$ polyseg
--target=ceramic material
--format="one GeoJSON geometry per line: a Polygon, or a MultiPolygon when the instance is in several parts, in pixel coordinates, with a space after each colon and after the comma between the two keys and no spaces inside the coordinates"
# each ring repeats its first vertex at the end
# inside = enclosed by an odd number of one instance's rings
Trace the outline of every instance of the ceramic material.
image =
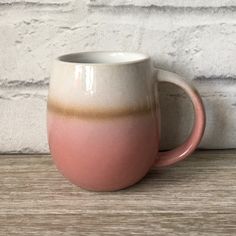
{"type": "Polygon", "coordinates": [[[86,189],[100,191],[110,191],[125,188],[135,183],[145,176],[152,166],[164,167],[175,163],[190,155],[200,142],[205,126],[205,114],[203,105],[200,97],[196,90],[177,75],[170,72],[158,70],[152,67],[150,58],[144,54],[123,52],[87,52],[61,56],[55,60],[51,77],[48,101],[48,137],[51,154],[57,167],[61,173],[73,183],[86,189]],[[173,83],[181,87],[190,97],[193,103],[196,119],[191,135],[182,146],[167,152],[159,152],[160,122],[158,95],[158,82],[166,82],[173,83]]]}

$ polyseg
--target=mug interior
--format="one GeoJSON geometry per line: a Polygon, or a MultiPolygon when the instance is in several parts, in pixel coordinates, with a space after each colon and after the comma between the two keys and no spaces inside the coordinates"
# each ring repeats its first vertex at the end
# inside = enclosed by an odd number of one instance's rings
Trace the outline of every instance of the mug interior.
{"type": "Polygon", "coordinates": [[[131,52],[117,52],[113,51],[111,52],[85,52],[70,54],[63,55],[59,57],[58,58],[59,61],[70,63],[83,64],[122,64],[139,62],[145,60],[149,58],[147,55],[141,53],[131,52]]]}

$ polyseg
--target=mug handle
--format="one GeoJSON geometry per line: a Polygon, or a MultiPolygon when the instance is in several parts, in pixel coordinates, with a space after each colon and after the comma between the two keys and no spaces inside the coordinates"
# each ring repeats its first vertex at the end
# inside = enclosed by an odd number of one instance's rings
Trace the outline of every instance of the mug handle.
{"type": "Polygon", "coordinates": [[[195,121],[190,135],[184,143],[178,147],[173,149],[169,151],[159,152],[157,160],[155,162],[154,166],[159,167],[163,167],[171,165],[180,161],[184,159],[190,155],[197,147],[203,135],[205,128],[205,124],[206,120],[205,111],[202,100],[198,92],[194,87],[194,86],[189,83],[178,75],[174,73],[162,70],[156,69],[156,78],[158,82],[165,83],[170,83],[178,86],[183,89],[190,98],[192,102],[194,110],[195,116],[195,121]]]}

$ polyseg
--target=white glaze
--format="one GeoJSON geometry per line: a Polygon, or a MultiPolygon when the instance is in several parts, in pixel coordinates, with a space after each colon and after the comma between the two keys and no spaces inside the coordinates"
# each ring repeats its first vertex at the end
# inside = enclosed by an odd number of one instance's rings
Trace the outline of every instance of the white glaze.
{"type": "Polygon", "coordinates": [[[95,53],[83,53],[75,55],[75,54],[63,56],[56,60],[54,64],[50,82],[49,99],[52,101],[65,106],[94,109],[104,109],[115,108],[119,109],[148,106],[153,102],[153,94],[152,89],[153,85],[151,65],[150,60],[146,55],[137,53],[97,52],[95,53]]]}

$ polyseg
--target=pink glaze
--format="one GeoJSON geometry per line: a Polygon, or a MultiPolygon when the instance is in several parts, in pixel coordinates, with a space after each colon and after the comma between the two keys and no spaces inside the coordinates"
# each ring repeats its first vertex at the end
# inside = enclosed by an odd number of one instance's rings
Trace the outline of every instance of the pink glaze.
{"type": "Polygon", "coordinates": [[[72,118],[48,111],[48,136],[51,154],[57,167],[65,177],[73,183],[86,189],[100,191],[108,191],[120,189],[127,187],[142,179],[154,163],[159,149],[158,131],[156,125],[156,118],[151,114],[136,116],[132,116],[110,119],[89,119],[85,120],[77,118],[72,118]]]}

